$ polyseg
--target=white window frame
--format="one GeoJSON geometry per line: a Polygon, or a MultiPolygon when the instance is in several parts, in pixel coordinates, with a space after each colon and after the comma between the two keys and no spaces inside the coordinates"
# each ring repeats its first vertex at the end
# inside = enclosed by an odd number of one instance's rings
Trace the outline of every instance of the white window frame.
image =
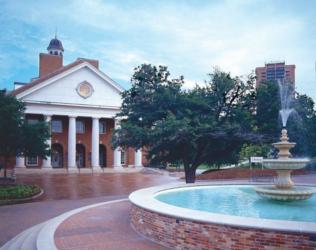
{"type": "Polygon", "coordinates": [[[56,119],[57,120],[52,120],[51,125],[51,132],[54,133],[62,133],[63,131],[63,125],[62,120],[58,120],[56,119]],[[53,123],[55,122],[60,122],[60,130],[56,131],[54,130],[53,123]]]}
{"type": "Polygon", "coordinates": [[[39,162],[38,164],[38,157],[36,156],[34,157],[26,157],[26,166],[38,166],[39,162]],[[36,159],[36,162],[34,163],[31,162],[30,164],[29,160],[31,159],[33,159],[31,158],[36,159]]]}
{"type": "Polygon", "coordinates": [[[121,165],[125,165],[126,163],[126,150],[125,149],[121,149],[121,165]]]}
{"type": "Polygon", "coordinates": [[[84,134],[85,132],[85,125],[84,121],[80,120],[79,120],[77,121],[76,122],[76,133],[79,134],[84,134]],[[78,126],[82,125],[81,128],[78,126]],[[79,129],[83,128],[82,129],[82,130],[79,129]]]}
{"type": "Polygon", "coordinates": [[[106,122],[104,121],[99,121],[99,134],[106,134],[106,128],[107,130],[106,122]]]}

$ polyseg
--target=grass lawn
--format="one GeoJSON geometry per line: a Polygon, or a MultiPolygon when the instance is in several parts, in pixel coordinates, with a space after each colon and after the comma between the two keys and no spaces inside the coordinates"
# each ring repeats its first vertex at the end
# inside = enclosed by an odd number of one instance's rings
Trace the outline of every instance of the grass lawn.
{"type": "Polygon", "coordinates": [[[36,185],[16,184],[3,184],[5,185],[0,185],[0,203],[4,203],[9,200],[21,199],[31,197],[41,192],[41,189],[36,185]]]}

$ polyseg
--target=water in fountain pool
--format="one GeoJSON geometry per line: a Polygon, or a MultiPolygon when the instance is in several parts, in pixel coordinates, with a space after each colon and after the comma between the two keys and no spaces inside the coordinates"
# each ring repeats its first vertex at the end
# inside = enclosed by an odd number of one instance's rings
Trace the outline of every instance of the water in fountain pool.
{"type": "Polygon", "coordinates": [[[298,221],[309,222],[316,222],[316,196],[309,199],[309,200],[285,202],[275,201],[258,196],[254,190],[254,186],[244,185],[235,185],[233,186],[212,186],[188,188],[176,189],[168,191],[159,192],[155,197],[158,200],[165,203],[179,207],[208,212],[229,215],[246,217],[259,218],[278,220],[298,221]]]}

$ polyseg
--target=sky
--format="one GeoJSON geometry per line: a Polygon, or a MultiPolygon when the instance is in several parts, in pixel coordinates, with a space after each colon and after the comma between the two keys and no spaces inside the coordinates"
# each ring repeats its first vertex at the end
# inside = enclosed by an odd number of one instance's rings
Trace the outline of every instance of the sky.
{"type": "Polygon", "coordinates": [[[255,67],[264,66],[265,62],[280,61],[296,65],[296,88],[300,93],[307,94],[316,100],[316,76],[315,72],[316,52],[316,1],[312,0],[297,1],[293,0],[161,0],[105,0],[56,0],[52,1],[38,0],[0,0],[0,88],[12,89],[14,81],[27,82],[38,75],[38,54],[46,51],[49,42],[54,36],[57,28],[57,37],[62,41],[64,48],[64,64],[70,63],[79,57],[98,59],[102,71],[126,88],[130,87],[130,79],[136,66],[145,63],[168,66],[173,78],[183,74],[186,81],[185,87],[190,88],[196,84],[201,84],[208,79],[207,74],[217,67],[234,75],[247,75],[254,72],[255,67]]]}

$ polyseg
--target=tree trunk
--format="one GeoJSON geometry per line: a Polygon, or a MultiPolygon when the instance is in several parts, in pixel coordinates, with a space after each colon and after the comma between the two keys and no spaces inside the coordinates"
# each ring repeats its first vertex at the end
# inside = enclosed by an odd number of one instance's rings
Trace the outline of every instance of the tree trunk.
{"type": "Polygon", "coordinates": [[[189,166],[185,166],[185,177],[186,183],[194,183],[195,181],[196,173],[196,169],[191,167],[191,169],[189,166]]]}

